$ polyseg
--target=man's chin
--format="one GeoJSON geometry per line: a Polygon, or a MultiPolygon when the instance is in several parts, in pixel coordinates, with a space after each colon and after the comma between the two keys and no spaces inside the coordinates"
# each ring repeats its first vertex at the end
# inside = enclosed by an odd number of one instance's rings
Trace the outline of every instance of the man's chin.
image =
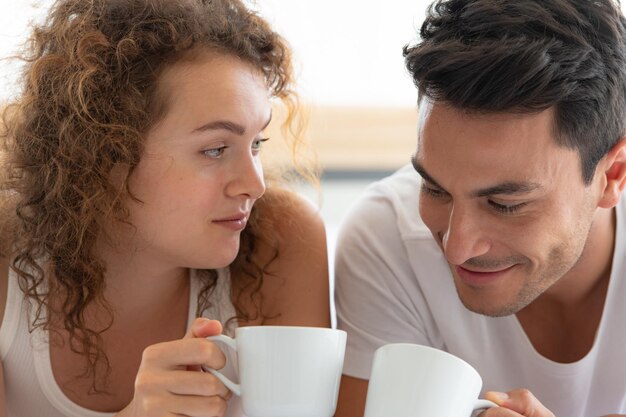
{"type": "Polygon", "coordinates": [[[461,301],[465,308],[477,314],[478,314],[490,317],[506,317],[515,314],[525,306],[520,303],[503,303],[501,300],[489,302],[490,301],[483,298],[479,299],[475,299],[474,297],[466,297],[461,294],[458,294],[461,301]]]}

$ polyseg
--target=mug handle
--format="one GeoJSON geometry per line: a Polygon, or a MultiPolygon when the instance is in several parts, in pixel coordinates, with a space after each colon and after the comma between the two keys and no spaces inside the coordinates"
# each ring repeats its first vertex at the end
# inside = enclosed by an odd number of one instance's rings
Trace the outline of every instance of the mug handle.
{"type": "MultiPolygon", "coordinates": [[[[216,370],[203,365],[200,367],[205,371],[209,372],[219,379],[229,389],[238,396],[241,396],[241,389],[240,384],[237,384],[232,381],[216,370]]],[[[223,335],[209,336],[205,339],[212,341],[217,341],[222,342],[232,349],[237,353],[237,348],[235,340],[227,336],[223,335]]]]}
{"type": "Polygon", "coordinates": [[[495,407],[499,406],[490,400],[478,399],[474,405],[473,411],[474,411],[482,409],[486,409],[495,407]]]}

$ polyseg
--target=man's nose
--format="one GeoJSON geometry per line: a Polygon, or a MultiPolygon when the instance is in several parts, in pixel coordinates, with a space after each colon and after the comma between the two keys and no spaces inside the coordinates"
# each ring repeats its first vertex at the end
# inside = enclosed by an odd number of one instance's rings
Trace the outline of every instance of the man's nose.
{"type": "Polygon", "coordinates": [[[485,229],[481,226],[481,222],[477,213],[473,213],[466,209],[459,207],[453,207],[449,217],[447,229],[443,232],[442,239],[443,250],[445,256],[450,263],[456,265],[461,265],[471,258],[477,257],[485,254],[490,250],[491,244],[485,233],[485,229]]]}

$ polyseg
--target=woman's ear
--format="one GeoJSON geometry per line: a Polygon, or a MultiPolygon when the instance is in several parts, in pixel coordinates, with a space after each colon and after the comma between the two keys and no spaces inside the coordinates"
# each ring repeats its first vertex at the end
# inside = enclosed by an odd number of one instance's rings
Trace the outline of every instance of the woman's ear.
{"type": "Polygon", "coordinates": [[[604,171],[604,187],[601,194],[598,206],[604,208],[611,208],[616,206],[620,199],[626,183],[626,136],[618,141],[603,159],[604,171]]]}
{"type": "Polygon", "coordinates": [[[128,164],[122,163],[116,163],[112,168],[109,175],[109,180],[112,185],[117,189],[121,191],[125,187],[127,182],[130,169],[128,164]]]}

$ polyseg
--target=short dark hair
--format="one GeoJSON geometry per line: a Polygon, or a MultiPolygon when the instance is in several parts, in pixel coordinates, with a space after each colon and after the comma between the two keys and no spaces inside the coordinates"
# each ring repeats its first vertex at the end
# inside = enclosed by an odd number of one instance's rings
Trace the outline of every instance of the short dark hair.
{"type": "Polygon", "coordinates": [[[577,150],[580,154],[583,178],[586,184],[590,184],[598,163],[626,132],[626,22],[618,4],[612,0],[438,0],[430,6],[420,32],[421,42],[403,47],[406,65],[418,89],[420,102],[424,96],[461,109],[483,113],[506,112],[533,113],[554,107],[556,141],[561,145],[577,150]]]}

